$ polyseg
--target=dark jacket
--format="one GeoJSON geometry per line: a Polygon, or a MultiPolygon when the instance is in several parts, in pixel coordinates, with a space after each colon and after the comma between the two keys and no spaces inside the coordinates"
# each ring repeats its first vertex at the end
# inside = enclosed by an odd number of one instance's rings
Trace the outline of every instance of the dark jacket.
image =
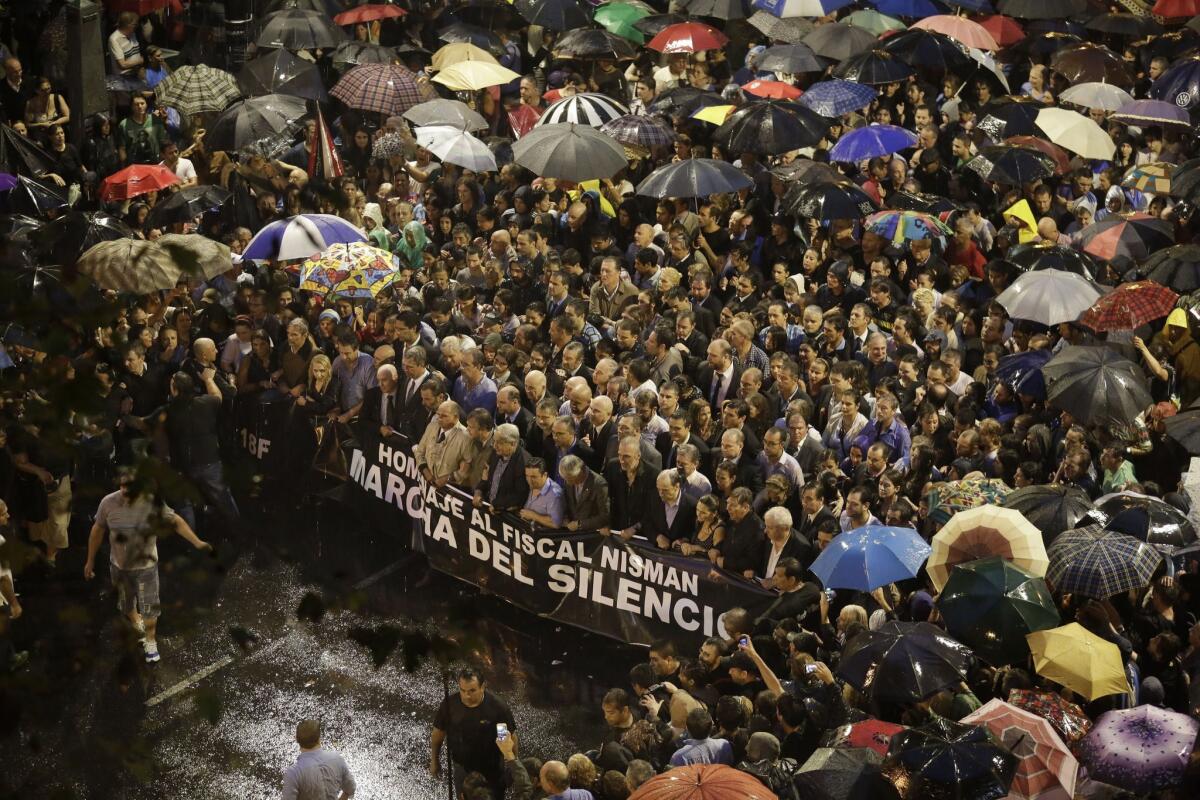
{"type": "MultiPolygon", "coordinates": [[[[507,467],[499,477],[499,483],[496,489],[494,505],[497,509],[519,509],[524,506],[530,491],[524,472],[526,461],[528,455],[524,449],[518,448],[514,453],[507,467]]],[[[500,458],[494,451],[488,461],[487,470],[487,477],[483,478],[476,487],[476,491],[481,492],[485,502],[489,502],[493,483],[496,476],[496,468],[500,458]]]]}
{"type": "Polygon", "coordinates": [[[611,527],[615,530],[622,530],[644,523],[652,506],[660,502],[656,488],[657,471],[653,470],[645,461],[641,463],[632,485],[618,463],[614,461],[606,467],[604,476],[608,484],[611,510],[611,527]]]}
{"type": "Polygon", "coordinates": [[[670,543],[691,537],[696,528],[696,502],[685,493],[681,493],[678,509],[673,523],[668,527],[666,519],[666,508],[661,499],[651,505],[648,515],[642,524],[642,533],[652,544],[656,544],[658,536],[664,536],[670,543]]]}
{"type": "Polygon", "coordinates": [[[723,567],[727,570],[741,574],[746,571],[757,571],[760,567],[759,563],[765,536],[762,519],[749,512],[740,522],[730,524],[727,528],[726,536],[719,547],[720,552],[724,559],[723,567]]]}
{"type": "Polygon", "coordinates": [[[579,530],[592,530],[609,527],[611,515],[609,488],[605,478],[589,469],[584,480],[581,495],[577,500],[575,487],[564,486],[563,493],[565,504],[565,519],[579,522],[579,530]]]}

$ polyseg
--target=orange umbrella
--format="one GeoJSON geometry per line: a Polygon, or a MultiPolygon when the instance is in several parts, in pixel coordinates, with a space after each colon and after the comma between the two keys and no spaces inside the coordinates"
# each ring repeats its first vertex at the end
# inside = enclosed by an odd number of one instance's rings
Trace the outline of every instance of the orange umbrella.
{"type": "Polygon", "coordinates": [[[741,87],[744,92],[763,98],[792,100],[800,97],[803,93],[800,89],[790,84],[779,81],[756,79],[747,83],[741,87]]]}
{"type": "Polygon", "coordinates": [[[778,796],[766,788],[760,781],[748,774],[728,766],[716,764],[694,764],[672,769],[649,780],[630,796],[628,800],[778,800],[778,796]]]}

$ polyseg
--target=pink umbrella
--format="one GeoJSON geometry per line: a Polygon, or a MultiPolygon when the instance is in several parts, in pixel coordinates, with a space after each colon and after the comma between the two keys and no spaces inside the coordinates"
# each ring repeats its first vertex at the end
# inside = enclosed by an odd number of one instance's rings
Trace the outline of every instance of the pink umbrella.
{"type": "Polygon", "coordinates": [[[921,19],[910,27],[941,33],[969,47],[973,47],[987,51],[994,51],[999,50],[1000,46],[992,34],[979,23],[962,16],[950,15],[935,15],[921,19]]]}
{"type": "Polygon", "coordinates": [[[1079,764],[1050,723],[1043,718],[998,699],[994,699],[961,720],[965,723],[984,725],[1019,758],[1016,776],[1010,789],[1009,798],[1020,798],[1024,800],[1071,800],[1074,794],[1079,764]]]}

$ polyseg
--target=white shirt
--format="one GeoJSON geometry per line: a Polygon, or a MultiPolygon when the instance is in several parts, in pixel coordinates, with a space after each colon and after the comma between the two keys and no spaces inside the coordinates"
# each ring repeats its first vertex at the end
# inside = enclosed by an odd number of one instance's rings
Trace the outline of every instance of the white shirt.
{"type": "Polygon", "coordinates": [[[108,39],[109,52],[113,61],[113,69],[119,74],[129,74],[135,71],[136,66],[122,69],[119,62],[123,60],[128,61],[135,58],[141,59],[140,44],[136,37],[136,33],[131,37],[124,35],[119,29],[112,32],[108,39]]]}
{"type": "MultiPolygon", "coordinates": [[[[721,382],[714,406],[720,408],[723,404],[726,398],[730,396],[730,391],[734,369],[732,362],[727,369],[720,373],[715,373],[721,375],[721,382]]],[[[710,393],[712,388],[711,385],[707,389],[710,393]]]]}
{"type": "Polygon", "coordinates": [[[773,542],[765,573],[765,577],[769,578],[773,576],[778,563],[782,555],[783,551],[783,547],[777,548],[773,542]]]}
{"type": "MultiPolygon", "coordinates": [[[[174,174],[183,182],[197,179],[197,174],[192,161],[181,156],[177,159],[176,164],[173,170],[174,174]]],[[[165,162],[160,162],[160,166],[171,169],[165,162]]]]}

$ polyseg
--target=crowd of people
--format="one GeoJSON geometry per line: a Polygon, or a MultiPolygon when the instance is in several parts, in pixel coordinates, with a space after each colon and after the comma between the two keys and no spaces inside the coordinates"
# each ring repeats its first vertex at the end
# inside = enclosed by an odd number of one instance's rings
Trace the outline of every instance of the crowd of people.
{"type": "MultiPolygon", "coordinates": [[[[478,173],[431,154],[406,119],[326,101],[276,150],[216,151],[205,139],[215,122],[157,103],[153,87],[172,73],[163,49],[188,28],[175,10],[107,15],[109,72],[146,83],[110,94],[114,108],[79,125],[50,74],[51,56],[10,41],[0,95],[10,169],[62,194],[27,211],[11,188],[8,202],[36,226],[86,213],[121,219],[136,240],[197,233],[229,247],[228,267],[206,279],[184,275],[175,287],[139,294],[94,289],[85,275],[49,280],[10,214],[7,274],[35,271],[43,280],[14,282],[0,362],[0,527],[53,569],[75,514],[90,525],[85,577],[92,578],[106,538],[121,608],[153,664],[159,603],[156,537],[174,533],[207,550],[198,534],[243,524],[223,469],[241,446],[230,437],[237,408],[260,402],[287,407],[288,470],[300,470],[345,442],[409,441],[422,478],[547,530],[593,530],[694,559],[725,581],[751,581],[777,594],[764,613],[724,608],[722,635],[685,648],[659,641],[600,702],[606,727],[560,760],[521,758],[519,720],[470,668],[434,719],[430,773],[440,775],[447,741],[463,798],[624,799],[657,774],[685,764],[729,764],[789,798],[799,766],[863,719],[916,727],[1032,691],[1069,703],[1087,723],[1110,711],[1151,707],[1200,714],[1200,579],[1186,475],[1194,448],[1172,425],[1200,398],[1200,349],[1195,338],[1196,208],[1171,186],[1172,169],[1198,155],[1191,127],[1166,120],[1148,125],[1069,100],[1080,77],[1057,58],[1080,45],[1131,101],[1146,99],[1200,47],[1194,29],[1087,3],[1050,21],[1003,18],[1014,39],[994,55],[930,58],[926,49],[874,53],[895,79],[870,79],[844,65],[917,23],[826,1],[826,16],[746,21],[739,3],[653,3],[642,16],[668,24],[701,20],[724,34],[718,48],[662,54],[632,25],[624,30],[632,57],[574,57],[555,48],[563,33],[521,19],[542,4],[518,2],[473,40],[518,78],[477,92],[454,92],[433,81],[441,3],[400,3],[404,16],[350,26],[357,45],[387,48],[428,96],[462,100],[486,122],[498,169],[478,173]],[[1042,674],[1030,658],[1001,664],[974,658],[958,683],[903,701],[886,700],[839,672],[842,652],[897,621],[941,625],[939,590],[926,572],[865,591],[824,586],[811,567],[841,537],[870,525],[910,529],[931,541],[948,519],[933,512],[939,490],[974,483],[1014,490],[1055,486],[1088,504],[1129,492],[1178,515],[1160,565],[1138,585],[1103,597],[1050,587],[1059,615],[1119,649],[1128,691],[1089,698],[1042,674]],[[625,143],[626,167],[580,184],[527,170],[502,143],[529,134],[523,120],[569,98],[620,104],[670,136],[652,147],[625,143]],[[1075,273],[1098,298],[1169,261],[1178,301],[1143,323],[1098,331],[1084,317],[1038,321],[1012,313],[1006,290],[1046,266],[1075,273]],[[392,274],[365,293],[307,284],[295,261],[250,257],[263,229],[309,214],[337,214],[391,262],[392,274]],[[1026,378],[1049,359],[1085,346],[1127,361],[1146,402],[1125,420],[1059,406],[1026,378]],[[818,82],[871,88],[858,106],[834,114],[815,100],[804,109],[824,116],[820,135],[804,146],[733,149],[704,109],[769,106],[792,114],[818,82]],[[657,169],[713,158],[749,178],[734,191],[648,198],[638,188],[657,169]],[[1075,109],[1114,145],[1106,157],[1082,155],[1031,122],[1043,108],[1075,109]],[[179,182],[129,199],[105,200],[106,181],[127,165],[163,165],[179,182]],[[839,58],[813,44],[814,69],[789,72],[762,62],[778,46],[802,47],[811,35],[849,49],[839,58]],[[866,158],[831,158],[853,136],[899,128],[912,140],[866,158]],[[158,208],[192,186],[229,191],[184,222],[158,208]],[[148,480],[147,463],[170,464],[198,493],[148,480]],[[1092,225],[1128,221],[1105,235],[1121,246],[1099,258],[1092,225]],[[21,312],[41,292],[55,310],[37,321],[21,312]],[[898,212],[895,232],[866,219],[876,210],[898,212]]],[[[1200,760],[1186,752],[1177,775],[1152,790],[1080,778],[1080,788],[1182,798],[1197,791],[1200,760]]],[[[341,761],[322,795],[298,763],[284,797],[352,795],[355,783],[341,761]]],[[[301,60],[331,87],[348,68],[333,48],[301,48],[301,60]]],[[[20,572],[0,572],[1,635],[21,617],[20,572]]],[[[320,722],[306,720],[296,734],[307,763],[320,770],[320,722]]],[[[27,658],[3,638],[0,666],[18,670],[27,658]]],[[[355,2],[290,3],[331,17],[355,2]]],[[[185,52],[227,67],[226,48],[185,52]]]]}

